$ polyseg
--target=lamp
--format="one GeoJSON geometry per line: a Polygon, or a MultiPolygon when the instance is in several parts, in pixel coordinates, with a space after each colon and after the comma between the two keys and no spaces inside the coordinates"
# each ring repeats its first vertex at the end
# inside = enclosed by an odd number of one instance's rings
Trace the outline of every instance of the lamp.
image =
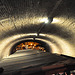
{"type": "Polygon", "coordinates": [[[45,25],[50,24],[51,24],[52,20],[53,22],[53,17],[47,17],[49,18],[44,18],[40,21],[43,23],[40,24],[42,24],[40,28],[37,33],[38,37],[39,35],[39,34],[45,26],[45,25]]]}

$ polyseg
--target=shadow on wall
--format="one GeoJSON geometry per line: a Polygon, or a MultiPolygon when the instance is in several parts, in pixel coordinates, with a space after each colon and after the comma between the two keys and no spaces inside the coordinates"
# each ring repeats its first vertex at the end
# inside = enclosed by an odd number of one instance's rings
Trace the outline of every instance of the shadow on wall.
{"type": "Polygon", "coordinates": [[[70,34],[72,33],[66,30],[62,27],[57,26],[53,24],[50,25],[45,25],[44,29],[41,31],[41,33],[45,33],[55,35],[59,36],[65,39],[65,38],[69,38],[68,39],[72,37],[74,35],[70,34]]]}
{"type": "MultiPolygon", "coordinates": [[[[71,32],[64,29],[63,27],[60,27],[52,24],[51,25],[45,25],[45,27],[43,28],[40,33],[47,33],[48,34],[56,35],[59,36],[65,39],[65,38],[68,38],[68,39],[71,38],[73,35],[71,34],[71,32]]],[[[28,33],[37,33],[40,27],[41,27],[41,25],[37,25],[37,28],[36,25],[31,25],[27,27],[21,27],[21,28],[17,28],[13,30],[10,30],[10,31],[6,32],[6,34],[2,34],[1,39],[3,39],[3,36],[5,38],[11,36],[12,35],[22,34],[23,32],[24,34],[28,34],[28,33]],[[8,34],[8,35],[7,35],[8,34]]]]}

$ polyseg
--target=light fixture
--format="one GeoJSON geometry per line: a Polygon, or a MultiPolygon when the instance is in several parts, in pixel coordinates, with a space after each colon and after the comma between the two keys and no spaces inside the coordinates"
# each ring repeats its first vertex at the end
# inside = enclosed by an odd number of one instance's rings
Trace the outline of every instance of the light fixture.
{"type": "Polygon", "coordinates": [[[42,18],[40,21],[44,23],[48,23],[49,22],[48,18],[42,18]]]}
{"type": "Polygon", "coordinates": [[[49,18],[44,18],[40,20],[41,22],[47,24],[52,22],[53,20],[53,18],[51,17],[47,17],[49,18]]]}
{"type": "Polygon", "coordinates": [[[53,20],[53,17],[48,17],[49,22],[50,24],[53,20]]]}
{"type": "Polygon", "coordinates": [[[39,32],[40,34],[42,30],[45,26],[46,25],[48,24],[49,26],[53,20],[53,17],[47,17],[49,18],[45,18],[41,19],[41,23],[42,21],[41,26],[37,33],[37,36],[39,36],[39,32]]]}

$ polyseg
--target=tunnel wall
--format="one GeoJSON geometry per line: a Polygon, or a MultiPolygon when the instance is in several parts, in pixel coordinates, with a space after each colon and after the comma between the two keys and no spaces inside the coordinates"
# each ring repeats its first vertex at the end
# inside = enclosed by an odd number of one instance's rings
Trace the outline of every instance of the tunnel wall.
{"type": "MultiPolygon", "coordinates": [[[[8,3],[7,4],[5,0],[3,0],[4,2],[3,3],[6,3],[6,5],[4,4],[5,7],[9,7],[10,8],[10,13],[9,10],[6,9],[5,13],[3,14],[3,11],[1,11],[2,14],[1,14],[1,19],[0,19],[0,58],[3,58],[9,56],[11,47],[17,42],[23,39],[18,39],[18,38],[21,38],[26,36],[32,36],[32,34],[37,36],[37,33],[39,29],[41,27],[41,23],[43,22],[41,20],[46,18],[46,19],[51,16],[53,17],[53,22],[50,24],[45,25],[45,27],[41,31],[40,33],[44,35],[40,35],[40,37],[38,37],[36,39],[41,40],[45,42],[51,47],[52,53],[57,53],[57,54],[64,54],[64,55],[72,56],[72,57],[75,57],[75,1],[74,0],[61,0],[61,2],[56,9],[55,8],[53,9],[53,7],[55,7],[57,3],[57,0],[55,0],[54,1],[52,0],[52,2],[48,0],[48,1],[42,0],[43,2],[42,3],[39,3],[39,6],[38,6],[38,2],[36,1],[37,4],[33,5],[36,6],[33,8],[33,6],[26,7],[26,10],[24,10],[23,5],[25,7],[25,5],[21,3],[20,5],[18,1],[18,4],[17,4],[14,2],[14,6],[11,5],[11,4],[8,5],[8,3]],[[16,7],[16,10],[15,10],[15,7],[16,7]],[[20,10],[22,10],[21,12],[20,10]],[[43,36],[42,38],[41,36],[43,36]],[[45,37],[44,39],[43,37],[45,37]],[[21,4],[22,4],[22,7],[21,4]],[[22,8],[23,8],[23,11],[22,8]],[[18,5],[16,6],[16,5],[18,5]],[[27,9],[27,8],[29,8],[27,9]],[[35,10],[35,9],[37,9],[35,10]],[[51,14],[51,13],[53,13],[51,14]],[[4,15],[4,14],[6,14],[4,15]],[[31,34],[31,33],[33,33],[31,34]],[[51,6],[50,5],[51,5],[51,6]],[[15,7],[14,6],[15,6],[15,7]],[[13,11],[13,12],[12,11],[13,11]],[[19,11],[20,11],[20,12],[19,11]],[[35,33],[36,33],[36,34],[35,33]]],[[[26,40],[26,38],[25,39],[26,40]]],[[[13,1],[12,1],[13,2],[13,1]]],[[[4,8],[5,9],[5,8],[4,8]]],[[[27,39],[28,39],[28,38],[27,39]]],[[[29,39],[30,39],[30,38],[29,39]]]]}

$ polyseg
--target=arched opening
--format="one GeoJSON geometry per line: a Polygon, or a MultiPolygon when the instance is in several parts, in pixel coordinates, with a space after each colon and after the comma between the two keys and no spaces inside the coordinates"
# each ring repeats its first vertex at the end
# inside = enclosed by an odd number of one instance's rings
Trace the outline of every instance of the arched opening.
{"type": "Polygon", "coordinates": [[[50,52],[50,48],[47,43],[44,42],[39,40],[23,40],[25,41],[21,41],[15,44],[12,48],[10,54],[12,54],[16,52],[16,51],[23,50],[29,50],[29,49],[33,50],[37,50],[45,52],[50,52]]]}

